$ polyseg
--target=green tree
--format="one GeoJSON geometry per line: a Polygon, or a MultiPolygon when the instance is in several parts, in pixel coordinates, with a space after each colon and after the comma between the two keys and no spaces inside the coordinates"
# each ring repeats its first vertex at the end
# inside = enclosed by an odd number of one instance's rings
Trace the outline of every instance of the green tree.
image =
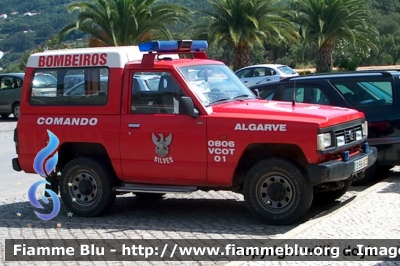
{"type": "Polygon", "coordinates": [[[70,12],[77,10],[79,13],[76,22],[65,26],[60,32],[61,40],[65,38],[71,31],[76,30],[82,31],[91,35],[93,46],[116,46],[137,44],[145,40],[152,39],[155,37],[172,38],[171,34],[167,26],[176,23],[180,21],[190,23],[190,13],[189,9],[173,4],[156,4],[158,0],[94,0],[89,2],[77,2],[69,4],[67,8],[70,12]]]}
{"type": "Polygon", "coordinates": [[[391,56],[392,60],[389,64],[395,64],[399,61],[400,57],[400,31],[397,35],[392,35],[382,36],[381,41],[381,45],[382,43],[381,49],[385,52],[382,54],[387,54],[391,56]]]}
{"type": "Polygon", "coordinates": [[[370,21],[371,15],[367,6],[365,0],[294,0],[294,7],[297,12],[297,22],[299,23],[302,36],[306,42],[314,42],[317,47],[316,72],[328,72],[332,71],[332,55],[336,45],[340,42],[345,41],[350,45],[359,47],[362,51],[378,50],[378,32],[370,21]]]}
{"type": "Polygon", "coordinates": [[[22,57],[18,64],[14,64],[10,66],[14,70],[12,71],[20,72],[24,72],[26,67],[27,62],[31,54],[42,52],[46,50],[52,50],[65,49],[78,48],[78,45],[74,44],[68,44],[64,43],[60,44],[58,35],[53,35],[47,39],[44,46],[40,45],[32,49],[25,52],[22,57]]]}
{"type": "Polygon", "coordinates": [[[240,68],[251,64],[250,56],[250,52],[254,45],[258,45],[263,46],[268,43],[277,44],[291,42],[297,42],[299,37],[296,26],[291,22],[289,18],[293,13],[278,4],[280,0],[208,0],[212,10],[201,10],[201,14],[205,14],[193,28],[197,38],[206,38],[210,43],[214,43],[218,46],[228,45],[233,48],[234,55],[233,64],[233,69],[236,70],[240,68]]]}

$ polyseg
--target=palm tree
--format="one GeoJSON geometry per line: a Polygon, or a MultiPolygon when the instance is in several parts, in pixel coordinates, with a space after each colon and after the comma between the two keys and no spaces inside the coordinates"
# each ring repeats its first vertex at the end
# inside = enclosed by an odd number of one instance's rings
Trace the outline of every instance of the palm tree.
{"type": "Polygon", "coordinates": [[[234,54],[234,62],[233,66],[234,70],[251,64],[250,57],[250,48],[255,44],[263,45],[268,43],[273,44],[277,44],[289,42],[297,42],[299,38],[296,26],[291,22],[289,18],[292,12],[278,5],[279,0],[208,0],[211,10],[201,10],[200,13],[205,14],[193,28],[197,38],[204,38],[220,47],[227,44],[233,48],[234,54]]]}
{"type": "Polygon", "coordinates": [[[137,44],[143,41],[157,37],[171,39],[171,33],[166,26],[181,22],[186,23],[191,22],[189,9],[173,4],[156,4],[159,0],[94,0],[85,2],[76,2],[69,4],[67,8],[70,12],[78,10],[79,14],[76,22],[70,24],[64,27],[60,32],[61,41],[73,30],[79,30],[87,33],[91,35],[90,43],[94,46],[116,46],[137,44]]]}
{"type": "Polygon", "coordinates": [[[358,47],[365,51],[378,50],[377,45],[379,41],[377,29],[371,24],[371,16],[365,0],[295,0],[293,6],[297,13],[297,20],[300,26],[301,34],[305,42],[314,43],[317,47],[317,53],[316,68],[317,72],[328,72],[332,71],[332,55],[336,45],[345,42],[358,47]]]}

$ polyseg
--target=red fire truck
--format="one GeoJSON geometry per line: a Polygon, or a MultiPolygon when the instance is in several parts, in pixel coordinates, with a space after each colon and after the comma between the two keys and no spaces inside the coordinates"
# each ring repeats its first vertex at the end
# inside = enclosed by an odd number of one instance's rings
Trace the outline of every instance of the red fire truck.
{"type": "Polygon", "coordinates": [[[318,105],[262,100],[250,91],[223,62],[208,59],[206,55],[207,41],[153,41],[134,46],[56,50],[33,54],[28,60],[21,99],[21,113],[15,133],[15,142],[18,157],[12,160],[14,170],[35,173],[33,163],[36,156],[49,142],[48,130],[58,137],[59,145],[52,155],[57,154],[58,160],[55,168],[47,177],[53,190],[60,193],[65,206],[75,214],[87,217],[100,215],[111,207],[119,193],[131,192],[141,197],[161,197],[166,193],[188,193],[198,190],[227,190],[242,193],[249,211],[267,224],[283,225],[295,222],[307,212],[313,200],[336,200],[347,191],[352,181],[363,176],[364,170],[376,161],[376,150],[367,144],[367,125],[363,113],[351,109],[318,105]],[[49,86],[54,93],[32,93],[32,79],[38,73],[52,75],[58,83],[49,86]],[[73,86],[65,84],[65,76],[80,75],[83,81],[73,86]]]}

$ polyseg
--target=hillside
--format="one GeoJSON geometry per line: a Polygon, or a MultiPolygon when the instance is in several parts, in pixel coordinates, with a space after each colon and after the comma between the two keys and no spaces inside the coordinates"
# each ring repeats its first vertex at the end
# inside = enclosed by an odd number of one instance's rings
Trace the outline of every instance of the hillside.
{"type": "MultiPolygon", "coordinates": [[[[51,36],[55,34],[68,23],[73,22],[77,14],[67,12],[66,6],[75,0],[37,0],[33,1],[29,0],[0,0],[0,50],[5,53],[4,57],[0,60],[0,67],[6,68],[12,62],[18,61],[26,51],[43,44],[51,36]]],[[[391,37],[399,38],[400,32],[400,24],[392,21],[400,21],[400,2],[397,0],[367,0],[376,21],[376,25],[381,34],[389,36],[387,40],[391,46],[391,37]]],[[[193,10],[204,9],[210,7],[206,0],[160,0],[159,3],[170,3],[179,4],[187,7],[193,10]]],[[[77,32],[68,36],[69,41],[76,41],[84,37],[83,33],[77,32]]],[[[181,32],[182,28],[178,27],[172,30],[181,32]]],[[[281,4],[287,4],[289,0],[283,0],[281,4]]],[[[390,62],[390,58],[388,58],[389,64],[393,64],[396,59],[392,59],[394,62],[390,62]]]]}
{"type": "MultiPolygon", "coordinates": [[[[78,2],[71,0],[37,0],[33,1],[29,0],[0,0],[0,51],[3,51],[5,55],[0,61],[0,67],[6,68],[11,62],[19,60],[25,51],[29,50],[39,45],[43,45],[46,39],[60,31],[67,24],[74,21],[76,14],[67,12],[66,6],[72,2],[78,2]]],[[[168,0],[162,0],[158,3],[172,3],[184,5],[192,9],[195,7],[201,7],[202,2],[205,6],[206,0],[194,1],[196,0],[178,0],[174,1],[168,0]]],[[[68,40],[76,40],[81,38],[85,35],[82,33],[76,33],[68,36],[68,40]]]]}

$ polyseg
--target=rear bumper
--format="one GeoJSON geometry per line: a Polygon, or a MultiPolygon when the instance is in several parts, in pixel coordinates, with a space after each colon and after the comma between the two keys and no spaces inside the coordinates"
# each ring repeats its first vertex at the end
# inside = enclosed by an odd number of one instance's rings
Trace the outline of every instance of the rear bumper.
{"type": "Polygon", "coordinates": [[[340,160],[334,160],[319,164],[311,164],[307,166],[308,176],[311,183],[315,185],[323,183],[339,181],[352,179],[352,177],[359,173],[364,171],[369,167],[373,165],[377,159],[377,149],[374,147],[370,147],[365,149],[366,151],[351,157],[346,161],[340,160]],[[368,166],[358,171],[355,171],[355,161],[362,159],[367,156],[368,158],[368,166]]]}

